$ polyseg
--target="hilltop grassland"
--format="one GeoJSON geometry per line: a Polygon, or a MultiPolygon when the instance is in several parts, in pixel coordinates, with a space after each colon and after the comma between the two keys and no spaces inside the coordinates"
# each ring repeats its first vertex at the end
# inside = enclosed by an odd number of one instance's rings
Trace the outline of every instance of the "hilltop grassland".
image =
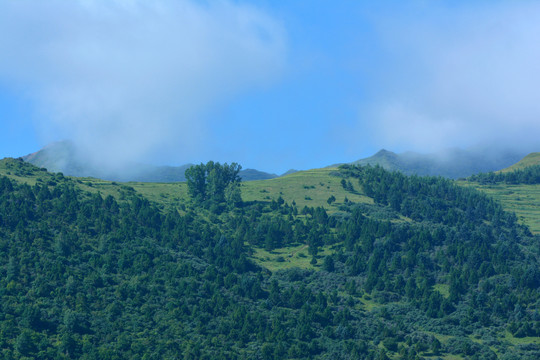
{"type": "MultiPolygon", "coordinates": [[[[325,168],[296,172],[292,174],[273,179],[242,182],[241,187],[242,198],[246,203],[255,202],[270,203],[277,200],[281,197],[285,203],[294,204],[301,210],[304,206],[311,207],[322,207],[331,212],[337,211],[340,205],[350,202],[354,203],[373,204],[373,199],[366,196],[356,182],[351,179],[337,176],[337,168],[325,168]],[[351,183],[353,191],[345,189],[341,183],[342,179],[351,183]],[[333,196],[335,200],[329,203],[328,199],[333,196]]],[[[125,184],[150,200],[155,202],[164,208],[177,206],[188,201],[189,197],[186,183],[156,183],[130,182],[125,184]]]]}
{"type": "MultiPolygon", "coordinates": [[[[341,183],[342,177],[332,176],[338,173],[336,168],[324,168],[297,172],[280,178],[242,182],[241,187],[243,200],[247,202],[259,201],[266,202],[277,201],[280,197],[286,202],[292,205],[293,201],[300,210],[305,206],[312,207],[323,207],[329,211],[335,211],[339,205],[347,202],[373,204],[373,200],[363,194],[360,187],[351,183],[353,189],[345,189],[341,183]],[[328,204],[328,199],[334,195],[335,201],[328,204]]],[[[73,180],[81,190],[93,193],[99,192],[104,196],[110,195],[120,199],[124,191],[134,191],[159,205],[161,209],[177,207],[189,201],[189,197],[186,183],[123,182],[117,182],[88,177],[81,178],[65,176],[73,180]]],[[[0,174],[21,183],[26,183],[33,186],[37,183],[46,183],[64,178],[61,173],[51,173],[25,162],[15,159],[2,159],[0,163],[0,174]]],[[[350,178],[345,180],[350,182],[350,178]]]]}
{"type": "Polygon", "coordinates": [[[540,152],[536,152],[528,155],[521,160],[517,163],[509,167],[502,170],[501,171],[502,173],[511,172],[518,170],[522,170],[526,168],[531,166],[540,165],[540,152]]]}
{"type": "Polygon", "coordinates": [[[189,201],[189,197],[186,183],[160,183],[138,182],[130,182],[125,184],[133,189],[138,193],[142,195],[149,200],[157,204],[160,209],[164,209],[177,208],[189,201]]]}
{"type": "Polygon", "coordinates": [[[131,192],[134,190],[123,184],[95,178],[80,178],[65,176],[61,173],[53,173],[49,172],[44,168],[40,168],[19,159],[5,158],[0,161],[0,175],[4,176],[19,183],[27,184],[31,186],[38,185],[47,185],[51,188],[70,179],[79,191],[94,193],[99,193],[105,197],[110,195],[120,199],[125,196],[126,191],[131,192]]]}
{"type": "MultiPolygon", "coordinates": [[[[241,183],[242,199],[246,202],[255,202],[270,203],[277,200],[281,197],[285,202],[290,204],[294,202],[299,209],[305,206],[312,207],[320,206],[332,211],[339,204],[344,202],[346,197],[349,201],[363,203],[372,203],[371,199],[359,193],[351,193],[346,191],[340,183],[341,178],[331,176],[331,171],[323,169],[299,172],[276,179],[249,181],[241,183]],[[333,195],[337,199],[332,207],[326,200],[333,195]]],[[[163,207],[173,207],[189,201],[187,183],[156,183],[130,182],[126,184],[145,197],[163,207]]]]}
{"type": "Polygon", "coordinates": [[[356,182],[352,183],[350,178],[345,178],[338,176],[333,176],[338,172],[336,168],[324,168],[297,172],[283,177],[268,180],[254,181],[246,182],[242,183],[242,196],[245,201],[268,201],[277,200],[280,196],[287,203],[293,204],[293,201],[300,210],[303,206],[314,207],[320,206],[330,211],[335,211],[337,205],[347,202],[373,204],[373,199],[366,196],[356,182]],[[352,191],[345,189],[341,182],[343,179],[350,182],[353,187],[352,191]],[[330,205],[328,199],[333,195],[336,201],[330,205]]]}
{"type": "Polygon", "coordinates": [[[46,169],[40,168],[24,162],[22,160],[10,158],[5,158],[0,161],[0,174],[7,177],[12,180],[22,183],[26,183],[30,185],[35,185],[38,180],[46,180],[48,181],[54,179],[54,174],[48,173],[46,169]]]}

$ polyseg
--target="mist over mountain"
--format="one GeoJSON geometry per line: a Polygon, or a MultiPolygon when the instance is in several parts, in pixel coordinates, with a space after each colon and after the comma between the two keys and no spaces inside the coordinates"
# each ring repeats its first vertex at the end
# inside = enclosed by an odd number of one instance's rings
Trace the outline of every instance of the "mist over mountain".
{"type": "Polygon", "coordinates": [[[353,164],[358,165],[379,165],[388,170],[393,170],[402,172],[408,175],[435,176],[441,176],[455,179],[468,176],[482,172],[498,171],[514,164],[524,157],[527,154],[516,150],[484,149],[480,149],[467,150],[457,149],[452,149],[430,154],[422,154],[414,152],[406,152],[399,154],[383,149],[370,157],[355,161],[353,164]]]}
{"type": "MultiPolygon", "coordinates": [[[[36,152],[22,157],[23,160],[39,167],[45,168],[51,172],[61,172],[65,175],[81,177],[93,177],[113,181],[120,181],[125,182],[129,181],[150,182],[181,182],[186,181],[185,172],[192,164],[186,164],[178,166],[159,166],[137,163],[128,163],[121,166],[107,167],[92,160],[92,156],[83,152],[73,143],[69,141],[60,141],[48,145],[36,152]]],[[[246,169],[239,172],[243,181],[260,180],[275,178],[278,175],[268,173],[253,169],[246,169]]]]}
{"type": "MultiPolygon", "coordinates": [[[[454,179],[466,177],[479,173],[497,171],[510,167],[525,157],[527,153],[516,150],[506,150],[487,148],[481,148],[465,150],[455,148],[436,153],[424,154],[409,151],[399,154],[383,149],[372,156],[358,160],[352,163],[356,165],[379,165],[388,170],[401,172],[407,175],[434,176],[440,176],[454,179]]],[[[60,141],[48,145],[36,152],[22,157],[24,161],[28,162],[52,172],[61,172],[68,176],[87,177],[93,177],[111,181],[170,182],[181,182],[186,181],[184,173],[192,164],[190,163],[178,166],[159,166],[133,162],[111,167],[95,162],[91,156],[69,141],[60,141]]],[[[281,175],[269,173],[254,169],[244,169],[239,173],[243,181],[265,180],[287,175],[297,171],[290,170],[281,175]]]]}

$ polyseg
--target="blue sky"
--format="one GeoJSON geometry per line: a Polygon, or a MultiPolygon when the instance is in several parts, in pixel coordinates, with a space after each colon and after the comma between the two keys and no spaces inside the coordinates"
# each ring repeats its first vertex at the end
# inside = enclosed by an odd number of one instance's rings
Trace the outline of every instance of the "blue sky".
{"type": "Polygon", "coordinates": [[[111,165],[128,161],[175,165],[208,161],[239,162],[243,167],[281,173],[291,168],[306,169],[368,157],[383,147],[397,152],[409,150],[431,152],[446,148],[485,145],[520,147],[527,151],[540,151],[540,20],[540,4],[526,1],[312,1],[78,0],[22,1],[0,0],[0,131],[0,157],[19,156],[35,151],[54,140],[71,139],[98,161],[111,165]]]}

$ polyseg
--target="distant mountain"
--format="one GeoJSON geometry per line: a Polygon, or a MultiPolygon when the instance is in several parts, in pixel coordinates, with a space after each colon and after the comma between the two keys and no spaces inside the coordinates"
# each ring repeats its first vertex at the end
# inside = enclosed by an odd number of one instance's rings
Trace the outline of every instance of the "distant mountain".
{"type": "Polygon", "coordinates": [[[80,161],[80,155],[73,143],[66,141],[61,141],[49,144],[42,149],[34,153],[22,157],[23,160],[41,168],[45,168],[51,172],[62,172],[67,175],[86,176],[90,176],[91,170],[80,161]]]}
{"type": "Polygon", "coordinates": [[[298,170],[292,169],[291,169],[287,171],[281,175],[279,176],[284,176],[292,174],[298,172],[298,170]]]}
{"type": "Polygon", "coordinates": [[[353,162],[353,164],[360,165],[379,165],[387,170],[398,171],[402,172],[408,175],[435,176],[441,176],[455,179],[469,176],[477,173],[501,170],[515,163],[521,159],[524,154],[512,151],[490,150],[471,150],[453,149],[431,154],[421,154],[413,152],[407,152],[399,154],[383,149],[378,152],[373,156],[353,162]]]}
{"type": "Polygon", "coordinates": [[[264,172],[254,169],[245,169],[240,171],[240,176],[242,179],[242,181],[265,180],[272,179],[278,177],[278,175],[264,172]]]}
{"type": "MultiPolygon", "coordinates": [[[[70,141],[60,141],[48,145],[42,149],[34,153],[22,157],[23,160],[39,167],[44,168],[51,172],[61,172],[65,175],[81,177],[93,177],[113,181],[119,181],[126,182],[130,181],[147,182],[181,182],[186,181],[185,172],[192,164],[187,164],[179,166],[157,166],[145,164],[134,163],[115,169],[106,169],[99,166],[88,160],[88,157],[82,152],[70,141]]],[[[244,169],[239,174],[243,181],[262,180],[275,178],[277,175],[268,173],[253,169],[244,169]]]]}

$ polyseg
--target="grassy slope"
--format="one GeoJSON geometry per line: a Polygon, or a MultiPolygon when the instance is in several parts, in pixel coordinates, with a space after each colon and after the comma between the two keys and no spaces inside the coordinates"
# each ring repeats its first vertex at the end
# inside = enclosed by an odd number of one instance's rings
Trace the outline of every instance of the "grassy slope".
{"type": "Polygon", "coordinates": [[[48,181],[54,179],[53,175],[45,171],[39,169],[31,165],[27,165],[15,159],[11,158],[7,158],[0,160],[0,174],[18,182],[25,183],[31,185],[35,185],[38,180],[39,179],[48,181]]]}
{"type": "MultiPolygon", "coordinates": [[[[51,185],[55,182],[61,182],[63,177],[57,173],[51,173],[40,169],[28,163],[19,161],[19,160],[10,158],[0,159],[0,174],[20,183],[26,183],[32,186],[36,184],[45,185],[51,185]]],[[[92,193],[99,193],[104,197],[111,195],[121,200],[123,192],[131,191],[129,184],[118,183],[94,178],[83,178],[67,177],[74,180],[80,190],[92,193]]]]}
{"type": "Polygon", "coordinates": [[[521,160],[517,163],[505,169],[501,170],[501,172],[511,172],[516,170],[523,169],[530,166],[536,165],[540,165],[540,152],[535,152],[537,153],[532,153],[528,155],[521,160]]]}
{"type": "MultiPolygon", "coordinates": [[[[341,178],[330,175],[337,169],[317,169],[298,172],[282,177],[273,179],[242,182],[242,197],[245,202],[255,201],[270,202],[277,199],[281,196],[289,205],[294,201],[299,210],[306,206],[313,207],[322,206],[330,212],[336,211],[338,206],[344,202],[345,196],[350,201],[357,203],[373,203],[372,199],[358,192],[354,193],[347,192],[340,183],[341,178]],[[330,206],[327,202],[328,198],[333,195],[337,201],[330,206]]],[[[131,182],[125,183],[150,200],[158,203],[165,207],[176,206],[189,199],[186,183],[152,183],[131,182]]],[[[355,189],[359,187],[353,182],[355,189]]]]}
{"type": "Polygon", "coordinates": [[[187,190],[187,183],[156,183],[134,182],[127,182],[126,185],[134,189],[148,199],[159,204],[160,208],[172,208],[180,206],[183,203],[187,202],[189,198],[187,190]]]}
{"type": "MultiPolygon", "coordinates": [[[[321,206],[334,213],[343,202],[346,196],[349,200],[356,203],[373,203],[372,199],[362,194],[356,182],[352,181],[353,185],[358,192],[354,193],[347,192],[341,185],[341,178],[330,175],[336,168],[327,168],[297,172],[283,177],[267,180],[252,181],[242,183],[242,196],[245,201],[268,201],[277,200],[280,196],[290,205],[294,200],[299,210],[306,206],[314,207],[321,206]],[[329,206],[327,199],[332,195],[336,198],[336,202],[329,206]]],[[[120,197],[123,191],[132,188],[150,200],[159,204],[161,208],[170,208],[177,207],[188,200],[187,187],[185,183],[144,183],[140,182],[118,183],[92,178],[75,178],[82,190],[120,197]]],[[[530,227],[533,233],[540,234],[540,185],[510,185],[506,184],[484,185],[460,181],[461,186],[473,186],[500,201],[507,210],[515,212],[522,223],[530,227]]],[[[48,173],[30,165],[14,159],[7,159],[0,160],[0,174],[5,175],[14,180],[27,183],[33,186],[36,182],[45,183],[58,177],[53,174],[48,173]]],[[[535,161],[540,161],[540,153],[532,153],[515,166],[529,166],[535,161]]]]}
{"type": "MultiPolygon", "coordinates": [[[[267,201],[276,200],[281,196],[288,204],[294,201],[300,210],[305,206],[314,207],[321,206],[330,211],[334,211],[338,205],[344,202],[345,196],[350,201],[357,203],[373,203],[372,199],[358,192],[354,193],[347,192],[342,186],[340,182],[341,178],[330,175],[337,170],[334,168],[324,168],[297,172],[283,177],[267,180],[246,182],[242,184],[242,196],[245,201],[267,201]],[[337,201],[330,206],[327,202],[328,198],[333,195],[337,201]]],[[[356,190],[359,190],[357,184],[353,182],[356,190]]]]}
{"type": "Polygon", "coordinates": [[[502,203],[503,207],[508,211],[515,212],[521,223],[527,225],[534,234],[540,234],[540,184],[528,185],[513,185],[507,184],[483,185],[476,183],[460,182],[458,183],[463,186],[471,186],[490,195],[502,203]]]}
{"type": "MultiPolygon", "coordinates": [[[[529,227],[531,231],[536,234],[540,234],[540,184],[530,185],[523,184],[515,185],[508,184],[482,185],[474,182],[472,186],[492,196],[503,204],[504,208],[509,211],[515,212],[521,222],[529,227]]],[[[519,170],[531,166],[540,165],[540,152],[536,152],[528,155],[517,163],[500,171],[504,173],[519,170]]],[[[464,186],[471,186],[471,184],[466,182],[458,182],[464,186]]]]}

